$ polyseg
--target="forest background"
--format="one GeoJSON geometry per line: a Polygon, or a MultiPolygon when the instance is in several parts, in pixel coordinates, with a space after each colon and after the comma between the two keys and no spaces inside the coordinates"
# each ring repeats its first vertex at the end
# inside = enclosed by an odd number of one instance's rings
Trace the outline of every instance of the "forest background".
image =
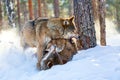
{"type": "MultiPolygon", "coordinates": [[[[12,27],[14,27],[14,25],[10,24],[14,22],[16,27],[20,30],[22,26],[23,26],[25,22],[31,19],[34,19],[38,17],[49,17],[47,18],[56,17],[63,17],[61,18],[69,17],[74,15],[73,0],[1,0],[0,3],[0,29],[6,29],[12,27]],[[12,7],[11,11],[8,10],[7,6],[11,6],[12,7]],[[10,15],[12,19],[12,21],[10,21],[10,20],[10,15]],[[13,14],[8,14],[11,12],[13,14]]],[[[106,22],[105,20],[106,26],[106,31],[112,30],[115,29],[115,33],[118,32],[119,34],[120,30],[120,1],[118,0],[105,0],[105,14],[106,22]]],[[[92,0],[92,4],[94,16],[95,27],[97,35],[100,35],[99,16],[98,17],[99,11],[98,7],[98,0],[92,0]]],[[[97,36],[97,40],[98,39],[101,37],[97,36]]]]}

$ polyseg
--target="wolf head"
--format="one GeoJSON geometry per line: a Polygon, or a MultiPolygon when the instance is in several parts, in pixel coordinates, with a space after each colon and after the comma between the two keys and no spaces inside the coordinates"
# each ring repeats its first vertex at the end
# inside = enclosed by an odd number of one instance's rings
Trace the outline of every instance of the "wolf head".
{"type": "Polygon", "coordinates": [[[77,36],[77,29],[74,22],[74,15],[73,17],[67,18],[63,18],[59,19],[61,20],[61,22],[63,29],[63,33],[64,37],[68,38],[69,37],[73,36],[77,36]]]}

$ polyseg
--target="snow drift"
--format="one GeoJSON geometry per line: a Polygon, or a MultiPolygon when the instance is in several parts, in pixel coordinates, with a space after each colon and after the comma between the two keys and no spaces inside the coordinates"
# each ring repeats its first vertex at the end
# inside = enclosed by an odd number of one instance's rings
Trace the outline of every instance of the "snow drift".
{"type": "Polygon", "coordinates": [[[21,47],[19,43],[19,38],[17,32],[16,34],[16,30],[12,29],[14,30],[4,31],[2,31],[0,37],[0,80],[120,80],[120,39],[120,35],[107,39],[108,45],[106,46],[99,46],[99,45],[94,48],[89,49],[80,51],[75,55],[74,56],[72,60],[67,63],[63,65],[58,65],[54,66],[50,69],[44,71],[39,71],[36,69],[36,65],[37,59],[33,56],[35,49],[31,48],[28,49],[24,52],[21,47]]]}

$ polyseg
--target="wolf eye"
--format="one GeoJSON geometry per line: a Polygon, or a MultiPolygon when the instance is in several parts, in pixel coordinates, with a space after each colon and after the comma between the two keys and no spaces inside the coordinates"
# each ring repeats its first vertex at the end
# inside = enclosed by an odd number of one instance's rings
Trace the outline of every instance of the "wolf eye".
{"type": "Polygon", "coordinates": [[[63,21],[63,25],[69,25],[70,24],[69,21],[63,21]]]}

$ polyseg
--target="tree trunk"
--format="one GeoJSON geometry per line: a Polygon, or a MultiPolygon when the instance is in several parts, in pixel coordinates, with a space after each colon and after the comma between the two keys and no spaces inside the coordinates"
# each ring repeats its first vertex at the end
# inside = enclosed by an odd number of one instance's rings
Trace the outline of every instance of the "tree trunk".
{"type": "Polygon", "coordinates": [[[43,7],[44,13],[44,17],[47,17],[48,16],[47,13],[48,10],[46,9],[48,9],[47,6],[46,2],[47,1],[43,0],[43,7]]]}
{"type": "Polygon", "coordinates": [[[2,21],[2,1],[0,1],[0,27],[1,29],[2,21]]]}
{"type": "Polygon", "coordinates": [[[27,10],[27,5],[26,5],[26,2],[24,2],[22,3],[23,7],[21,6],[21,8],[23,8],[23,16],[24,16],[24,22],[28,20],[28,16],[27,16],[28,10],[27,10]],[[23,7],[24,7],[24,8],[23,7]]]}
{"type": "Polygon", "coordinates": [[[19,0],[17,0],[17,10],[18,16],[18,20],[19,32],[21,30],[21,26],[20,15],[20,5],[19,0]]]}
{"type": "Polygon", "coordinates": [[[120,32],[120,1],[118,0],[116,0],[116,3],[115,8],[116,12],[114,13],[116,13],[116,17],[117,27],[118,32],[120,32]]]}
{"type": "Polygon", "coordinates": [[[60,13],[59,8],[59,0],[54,0],[54,4],[53,2],[54,6],[54,13],[55,17],[59,17],[60,14],[58,13],[60,13]]]}
{"type": "Polygon", "coordinates": [[[69,16],[72,16],[73,14],[73,0],[69,0],[69,16]]]}
{"type": "Polygon", "coordinates": [[[98,19],[98,6],[97,2],[99,1],[96,0],[92,0],[92,4],[94,17],[95,20],[98,19]]]}
{"type": "Polygon", "coordinates": [[[9,24],[13,27],[15,27],[15,16],[14,7],[13,0],[6,0],[5,2],[7,15],[8,16],[9,24]]]}
{"type": "Polygon", "coordinates": [[[4,18],[7,14],[6,7],[6,3],[5,2],[7,1],[3,1],[3,16],[4,18]]]}
{"type": "Polygon", "coordinates": [[[41,17],[42,16],[41,11],[41,0],[38,0],[38,16],[41,17]]]}
{"type": "Polygon", "coordinates": [[[105,27],[106,29],[105,20],[105,0],[98,0],[99,13],[99,17],[100,27],[100,42],[102,46],[106,46],[106,36],[105,27]]]}
{"type": "Polygon", "coordinates": [[[38,1],[36,0],[34,0],[34,18],[37,18],[38,16],[38,1]]]}
{"type": "Polygon", "coordinates": [[[75,22],[79,32],[80,40],[79,39],[80,44],[79,45],[84,49],[86,49],[91,48],[96,46],[96,37],[94,25],[93,15],[92,11],[93,13],[92,8],[92,3],[91,5],[92,1],[90,0],[74,0],[74,8],[75,22]]]}
{"type": "Polygon", "coordinates": [[[116,7],[116,16],[117,28],[120,33],[120,16],[119,12],[120,14],[119,8],[116,7]]]}
{"type": "Polygon", "coordinates": [[[33,9],[32,0],[28,0],[28,4],[29,12],[29,18],[30,20],[34,19],[33,13],[33,9]]]}

